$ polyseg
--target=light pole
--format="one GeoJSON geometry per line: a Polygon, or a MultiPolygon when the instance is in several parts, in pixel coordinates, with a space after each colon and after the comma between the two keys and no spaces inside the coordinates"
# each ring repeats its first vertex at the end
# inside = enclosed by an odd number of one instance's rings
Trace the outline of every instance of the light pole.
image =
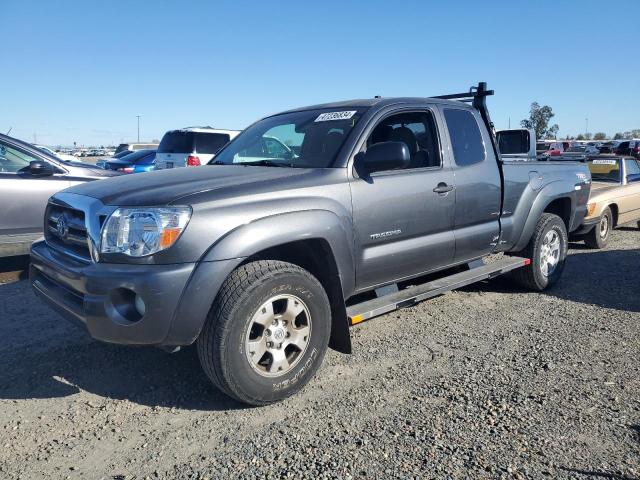
{"type": "Polygon", "coordinates": [[[585,130],[585,137],[588,132],[588,118],[585,118],[586,125],[585,130]]]}
{"type": "Polygon", "coordinates": [[[140,140],[140,115],[136,115],[137,119],[137,141],[139,144],[140,140]]]}

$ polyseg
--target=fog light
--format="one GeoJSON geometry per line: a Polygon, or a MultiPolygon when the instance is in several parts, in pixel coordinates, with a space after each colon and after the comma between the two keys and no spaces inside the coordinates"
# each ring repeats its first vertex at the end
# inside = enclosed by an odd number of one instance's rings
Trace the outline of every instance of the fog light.
{"type": "Polygon", "coordinates": [[[132,290],[121,287],[113,290],[110,296],[110,302],[107,302],[105,306],[110,318],[115,322],[124,325],[129,325],[138,321],[142,318],[145,312],[146,308],[145,304],[141,297],[132,290]]]}
{"type": "Polygon", "coordinates": [[[134,300],[135,307],[140,316],[140,317],[144,316],[146,309],[146,308],[145,304],[141,296],[136,294],[135,297],[135,302],[134,300]]]}

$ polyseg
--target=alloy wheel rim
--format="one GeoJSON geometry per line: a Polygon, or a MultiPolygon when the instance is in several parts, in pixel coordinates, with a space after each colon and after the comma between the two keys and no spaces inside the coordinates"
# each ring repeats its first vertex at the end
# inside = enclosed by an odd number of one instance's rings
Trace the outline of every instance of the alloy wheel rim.
{"type": "Polygon", "coordinates": [[[561,247],[560,236],[556,230],[550,230],[544,237],[540,253],[540,267],[543,275],[547,277],[552,274],[555,270],[559,261],[561,247]]]}
{"type": "Polygon", "coordinates": [[[305,303],[298,297],[294,295],[282,294],[270,298],[259,307],[252,317],[245,338],[245,351],[246,357],[253,370],[260,375],[266,377],[275,377],[285,375],[295,367],[304,355],[309,343],[312,325],[310,312],[305,303]]]}

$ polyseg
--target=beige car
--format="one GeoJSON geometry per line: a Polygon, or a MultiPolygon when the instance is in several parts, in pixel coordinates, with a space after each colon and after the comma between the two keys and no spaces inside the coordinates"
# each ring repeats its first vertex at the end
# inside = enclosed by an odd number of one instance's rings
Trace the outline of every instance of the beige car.
{"type": "Polygon", "coordinates": [[[585,242],[589,246],[593,248],[604,248],[608,241],[611,229],[623,224],[634,223],[640,228],[640,160],[628,157],[612,156],[600,156],[589,159],[588,166],[592,176],[592,183],[586,215],[582,227],[577,233],[585,242]]]}

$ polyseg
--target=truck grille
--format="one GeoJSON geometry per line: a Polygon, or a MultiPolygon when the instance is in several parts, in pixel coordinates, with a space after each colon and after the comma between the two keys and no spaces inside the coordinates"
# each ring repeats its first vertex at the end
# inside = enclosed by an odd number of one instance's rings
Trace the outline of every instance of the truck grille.
{"type": "Polygon", "coordinates": [[[55,249],[79,259],[89,262],[91,261],[84,212],[82,211],[52,203],[49,203],[46,212],[46,219],[45,238],[48,245],[55,249]]]}

